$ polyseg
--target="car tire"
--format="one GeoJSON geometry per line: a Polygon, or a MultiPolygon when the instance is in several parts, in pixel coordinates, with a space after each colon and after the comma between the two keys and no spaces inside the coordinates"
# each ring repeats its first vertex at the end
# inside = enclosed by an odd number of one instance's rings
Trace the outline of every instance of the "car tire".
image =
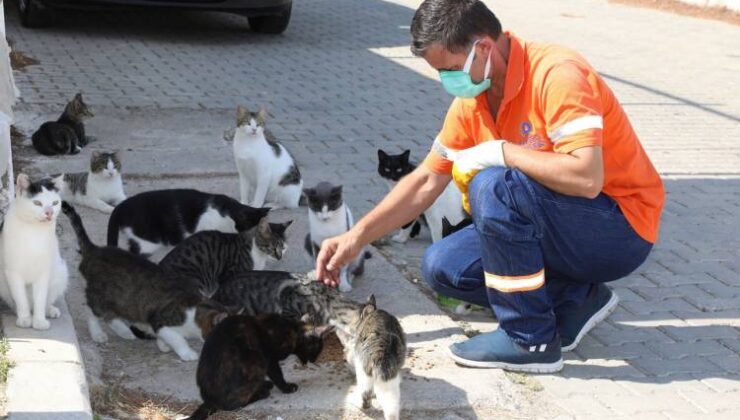
{"type": "Polygon", "coordinates": [[[22,26],[29,28],[34,28],[46,26],[50,24],[50,16],[47,10],[41,7],[38,0],[18,0],[18,10],[20,19],[22,26]]]}
{"type": "Polygon", "coordinates": [[[287,29],[291,15],[292,4],[290,4],[277,14],[273,15],[248,17],[248,20],[251,30],[255,32],[267,34],[279,34],[283,32],[287,29]]]}

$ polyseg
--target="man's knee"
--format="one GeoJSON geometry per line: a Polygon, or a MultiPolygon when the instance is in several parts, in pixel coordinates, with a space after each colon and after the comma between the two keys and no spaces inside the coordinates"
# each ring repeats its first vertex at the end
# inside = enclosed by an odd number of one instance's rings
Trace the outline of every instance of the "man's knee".
{"type": "Polygon", "coordinates": [[[444,275],[443,270],[444,262],[444,254],[438,242],[429,246],[426,250],[423,257],[421,266],[422,276],[424,280],[433,290],[438,291],[440,282],[444,282],[444,275]]]}
{"type": "Polygon", "coordinates": [[[498,167],[491,167],[482,171],[474,177],[469,187],[469,196],[471,208],[471,215],[477,228],[484,233],[505,237],[521,237],[519,233],[511,232],[513,225],[530,224],[535,213],[534,201],[530,192],[529,178],[517,169],[498,167]]]}

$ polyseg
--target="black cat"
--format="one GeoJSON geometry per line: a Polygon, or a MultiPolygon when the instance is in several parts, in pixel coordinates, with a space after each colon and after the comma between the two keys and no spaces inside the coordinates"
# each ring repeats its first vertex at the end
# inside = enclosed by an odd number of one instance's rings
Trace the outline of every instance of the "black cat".
{"type": "Polygon", "coordinates": [[[201,420],[220,410],[236,410],[261,399],[267,398],[274,383],[283,393],[291,393],[297,391],[298,385],[285,381],[279,362],[294,353],[302,363],[315,362],[323,348],[323,337],[332,331],[332,327],[314,328],[300,321],[296,321],[276,314],[254,316],[240,315],[227,317],[213,328],[207,338],[202,349],[196,377],[203,403],[188,419],[201,420]],[[265,380],[266,375],[271,381],[265,380]]]}

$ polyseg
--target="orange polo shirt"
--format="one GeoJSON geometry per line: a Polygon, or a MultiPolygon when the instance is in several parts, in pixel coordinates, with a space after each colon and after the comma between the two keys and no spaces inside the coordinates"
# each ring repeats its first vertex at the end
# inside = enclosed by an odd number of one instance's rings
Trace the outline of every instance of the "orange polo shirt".
{"type": "MultiPolygon", "coordinates": [[[[661,179],[641,145],[624,111],[612,92],[596,71],[577,53],[561,46],[525,42],[506,32],[510,39],[510,51],[502,104],[495,119],[491,114],[485,93],[470,99],[456,98],[450,106],[442,128],[436,140],[449,149],[462,150],[492,139],[500,139],[544,152],[569,153],[579,148],[593,146],[602,146],[605,173],[603,192],[615,200],[634,230],[643,238],[652,243],[657,241],[660,217],[664,201],[664,191],[661,179]]],[[[424,161],[425,166],[436,173],[451,174],[452,162],[441,156],[433,148],[424,161]]]]}

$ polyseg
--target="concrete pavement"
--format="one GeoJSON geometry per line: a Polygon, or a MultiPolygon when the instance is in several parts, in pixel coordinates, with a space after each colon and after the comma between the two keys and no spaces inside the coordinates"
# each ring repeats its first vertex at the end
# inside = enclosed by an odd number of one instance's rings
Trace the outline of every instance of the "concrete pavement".
{"type": "MultiPolygon", "coordinates": [[[[484,331],[496,326],[479,314],[451,324],[428,302],[413,294],[404,299],[390,299],[397,290],[414,293],[401,278],[418,279],[418,263],[425,242],[384,248],[395,268],[379,258],[373,260],[359,292],[385,294],[390,309],[403,316],[404,326],[425,336],[415,347],[429,350],[434,370],[410,365],[413,380],[405,383],[416,415],[429,415],[420,409],[430,401],[427,389],[448,390],[461,418],[499,414],[526,417],[567,417],[728,418],[740,410],[740,267],[737,262],[740,248],[740,123],[740,49],[737,26],[591,0],[492,2],[490,3],[507,28],[527,39],[563,43],[581,52],[602,73],[623,104],[645,146],[665,180],[668,196],[660,239],[649,261],[630,277],[613,284],[622,302],[617,312],[584,340],[561,374],[532,377],[543,388],[516,385],[505,374],[454,368],[436,351],[462,331],[457,326],[484,331]]],[[[236,184],[228,147],[220,138],[237,104],[268,106],[273,117],[268,126],[296,154],[309,185],[323,179],[341,180],[356,215],[366,212],[387,190],[375,172],[375,149],[400,150],[408,147],[419,158],[428,149],[450,100],[436,80],[434,72],[408,51],[408,25],[418,1],[350,1],[324,0],[296,3],[290,28],[281,38],[250,35],[239,18],[217,14],[165,13],[69,13],[55,28],[33,31],[22,29],[10,16],[7,29],[19,49],[42,62],[16,77],[24,96],[17,112],[20,127],[28,130],[53,114],[79,88],[98,110],[88,129],[102,140],[91,148],[123,148],[128,192],[178,185],[200,186],[235,194],[236,184]]],[[[89,342],[83,323],[77,322],[84,358],[93,382],[103,368],[145,388],[159,390],[188,399],[195,395],[185,382],[162,385],[149,378],[191,371],[146,345],[114,341],[101,349],[89,342]]],[[[81,170],[87,155],[70,158],[36,158],[36,171],[81,170]]],[[[306,269],[298,243],[293,242],[285,268],[306,269]]],[[[98,241],[102,240],[103,214],[84,212],[98,241]]],[[[290,417],[304,409],[293,399],[312,388],[305,385],[295,397],[278,396],[280,402],[291,401],[290,417]]],[[[81,303],[77,281],[68,297],[73,314],[81,303]]],[[[343,376],[333,399],[345,392],[351,381],[343,376]]],[[[336,400],[316,409],[332,416],[336,400]]],[[[297,241],[305,225],[291,227],[297,241]]],[[[264,406],[269,412],[281,403],[267,401],[264,406]]],[[[283,215],[306,222],[301,213],[283,215]]],[[[301,380],[316,380],[312,373],[301,380]]]]}

